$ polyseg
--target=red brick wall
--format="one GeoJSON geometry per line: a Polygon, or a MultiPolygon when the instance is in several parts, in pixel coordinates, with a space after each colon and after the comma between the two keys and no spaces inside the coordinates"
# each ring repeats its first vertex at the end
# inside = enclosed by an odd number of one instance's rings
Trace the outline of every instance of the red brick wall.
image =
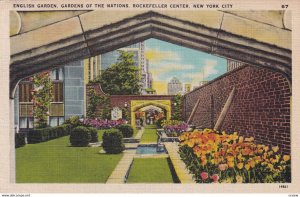
{"type": "MultiPolygon", "coordinates": [[[[125,107],[124,104],[127,103],[127,107],[130,111],[131,104],[131,100],[169,100],[173,103],[174,99],[174,96],[172,95],[111,95],[110,98],[110,106],[111,108],[115,107],[119,107],[121,108],[125,107]]],[[[101,88],[98,84],[92,84],[87,86],[87,90],[90,90],[88,89],[92,88],[96,91],[97,95],[105,95],[101,88]]],[[[100,115],[101,111],[101,105],[99,105],[96,110],[98,115],[100,115]]],[[[172,107],[171,111],[173,111],[174,106],[172,103],[172,107]]],[[[88,104],[88,96],[87,94],[87,106],[88,104]]]]}
{"type": "Polygon", "coordinates": [[[191,124],[202,127],[213,128],[228,97],[234,86],[237,89],[231,106],[222,125],[221,129],[230,132],[237,131],[244,136],[253,136],[258,143],[262,143],[270,145],[279,145],[285,153],[290,153],[290,97],[291,95],[288,81],[280,74],[266,69],[252,66],[245,66],[220,77],[209,83],[185,95],[184,102],[184,115],[187,120],[198,98],[200,98],[200,102],[191,124]]]}

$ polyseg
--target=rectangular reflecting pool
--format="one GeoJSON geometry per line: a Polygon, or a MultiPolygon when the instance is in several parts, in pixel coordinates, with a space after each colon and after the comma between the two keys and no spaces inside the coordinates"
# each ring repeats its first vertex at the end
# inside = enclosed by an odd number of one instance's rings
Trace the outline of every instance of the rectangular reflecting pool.
{"type": "Polygon", "coordinates": [[[166,149],[165,151],[164,145],[162,145],[158,147],[157,144],[148,144],[150,145],[146,144],[148,145],[139,145],[137,148],[137,149],[136,153],[139,154],[166,154],[166,149]]]}

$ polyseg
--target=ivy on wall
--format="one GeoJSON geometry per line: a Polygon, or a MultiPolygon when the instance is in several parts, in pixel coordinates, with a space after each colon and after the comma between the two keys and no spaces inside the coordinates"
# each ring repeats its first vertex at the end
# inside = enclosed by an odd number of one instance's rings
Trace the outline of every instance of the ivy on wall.
{"type": "Polygon", "coordinates": [[[33,96],[32,100],[33,104],[33,111],[35,123],[35,128],[43,128],[47,127],[49,113],[50,103],[52,101],[53,93],[53,84],[49,76],[49,72],[44,72],[42,73],[36,74],[35,76],[31,78],[31,79],[33,83],[33,88],[31,92],[33,96]]]}
{"type": "Polygon", "coordinates": [[[183,100],[183,96],[181,94],[177,94],[174,98],[174,113],[172,113],[172,115],[171,119],[174,120],[179,120],[181,121],[182,120],[182,116],[183,100]]]}

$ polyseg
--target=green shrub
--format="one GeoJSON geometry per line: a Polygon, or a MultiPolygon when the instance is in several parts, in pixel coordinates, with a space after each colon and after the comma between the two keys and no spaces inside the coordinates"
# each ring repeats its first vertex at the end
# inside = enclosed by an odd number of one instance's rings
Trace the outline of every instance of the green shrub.
{"type": "Polygon", "coordinates": [[[118,128],[121,132],[124,138],[128,138],[133,136],[133,129],[131,125],[127,124],[122,124],[124,125],[120,125],[118,128]]]}
{"type": "Polygon", "coordinates": [[[98,134],[97,129],[96,129],[92,127],[88,127],[89,131],[91,135],[91,141],[89,142],[98,142],[98,134]]]}
{"type": "Polygon", "coordinates": [[[103,149],[107,152],[105,153],[116,154],[121,153],[125,148],[123,141],[123,136],[121,132],[119,130],[111,129],[112,130],[108,130],[104,131],[103,138],[103,144],[102,142],[103,149]]]}
{"type": "Polygon", "coordinates": [[[19,148],[20,147],[25,146],[26,142],[25,144],[25,134],[23,133],[15,133],[15,148],[19,148]]]}
{"type": "Polygon", "coordinates": [[[162,124],[165,119],[166,121],[165,117],[163,117],[159,119],[156,121],[156,124],[157,128],[162,128],[163,127],[162,124]]]}
{"type": "Polygon", "coordinates": [[[53,127],[45,127],[47,128],[29,130],[27,135],[27,139],[28,143],[37,143],[44,142],[49,140],[54,139],[65,136],[70,134],[71,127],[72,126],[68,124],[64,124],[59,126],[53,127]]]}
{"type": "Polygon", "coordinates": [[[70,142],[72,146],[81,147],[87,146],[91,140],[91,136],[90,131],[87,127],[81,126],[80,126],[73,128],[71,131],[70,138],[70,142]]]}

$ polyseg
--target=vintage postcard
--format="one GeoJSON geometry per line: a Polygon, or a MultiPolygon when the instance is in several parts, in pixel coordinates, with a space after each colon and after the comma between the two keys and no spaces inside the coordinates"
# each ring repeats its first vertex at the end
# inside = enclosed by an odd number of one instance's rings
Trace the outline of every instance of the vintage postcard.
{"type": "Polygon", "coordinates": [[[90,1],[85,2],[75,1],[1,1],[1,73],[2,105],[0,142],[1,148],[0,192],[23,192],[27,193],[72,192],[96,193],[107,192],[177,192],[201,192],[236,193],[255,192],[299,194],[299,136],[297,123],[299,111],[297,92],[299,70],[297,56],[299,45],[298,34],[299,2],[272,1],[267,3],[244,1],[213,1],[171,1],[90,1]]]}

